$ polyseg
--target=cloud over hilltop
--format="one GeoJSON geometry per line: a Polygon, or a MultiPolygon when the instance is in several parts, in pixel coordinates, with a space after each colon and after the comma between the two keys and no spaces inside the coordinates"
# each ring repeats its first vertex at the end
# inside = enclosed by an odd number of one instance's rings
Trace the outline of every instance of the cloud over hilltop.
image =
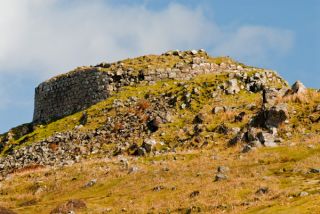
{"type": "Polygon", "coordinates": [[[94,64],[104,61],[113,61],[149,53],[161,53],[170,49],[194,49],[205,48],[211,55],[228,55],[245,62],[261,65],[265,64],[279,55],[285,55],[293,45],[293,33],[285,29],[253,25],[223,25],[208,15],[208,11],[199,3],[197,7],[191,7],[176,3],[170,4],[164,7],[151,9],[144,5],[134,3],[124,4],[115,1],[89,0],[0,0],[0,116],[2,123],[0,123],[0,131],[5,131],[11,127],[31,120],[33,108],[34,87],[39,83],[54,75],[66,72],[77,66],[94,64]]]}
{"type": "Polygon", "coordinates": [[[27,70],[40,79],[44,79],[56,74],[61,73],[80,65],[94,64],[104,60],[111,61],[148,53],[160,53],[169,49],[186,49],[206,47],[209,52],[216,55],[228,55],[243,59],[251,56],[258,62],[276,54],[282,54],[287,52],[293,44],[293,33],[287,30],[261,26],[238,26],[227,30],[212,20],[207,18],[201,8],[189,8],[179,4],[171,4],[167,7],[158,11],[150,10],[143,6],[135,5],[123,5],[117,6],[101,1],[66,1],[50,0],[46,1],[36,0],[12,0],[8,1],[0,1],[0,27],[3,31],[0,35],[0,72],[23,72],[27,70]]]}

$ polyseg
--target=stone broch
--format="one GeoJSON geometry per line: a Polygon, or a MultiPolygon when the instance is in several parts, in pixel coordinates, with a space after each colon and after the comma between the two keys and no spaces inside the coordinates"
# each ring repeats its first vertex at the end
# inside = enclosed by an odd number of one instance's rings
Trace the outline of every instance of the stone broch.
{"type": "MultiPolygon", "coordinates": [[[[35,90],[35,106],[33,120],[34,123],[44,123],[52,121],[85,109],[96,103],[108,98],[113,91],[118,91],[122,86],[134,85],[141,82],[148,84],[161,80],[171,79],[182,80],[188,80],[197,75],[206,73],[219,72],[226,69],[227,64],[219,65],[206,62],[204,58],[196,56],[192,53],[189,53],[193,58],[192,62],[183,64],[177,63],[173,68],[157,68],[138,71],[140,74],[133,74],[132,69],[125,68],[120,65],[114,70],[109,72],[101,71],[106,65],[102,64],[96,66],[80,67],[70,72],[53,78],[40,84],[35,90]]],[[[228,70],[236,72],[238,71],[236,66],[230,67],[228,70]]]]}

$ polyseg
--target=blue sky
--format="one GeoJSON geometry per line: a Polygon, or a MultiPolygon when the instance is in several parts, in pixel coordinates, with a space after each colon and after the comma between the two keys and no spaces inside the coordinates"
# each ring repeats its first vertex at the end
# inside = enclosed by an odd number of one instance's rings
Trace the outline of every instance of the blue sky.
{"type": "Polygon", "coordinates": [[[161,53],[169,49],[197,49],[204,48],[212,55],[227,55],[247,64],[276,70],[291,83],[299,79],[309,87],[320,88],[320,18],[320,0],[314,0],[182,0],[112,0],[108,1],[98,0],[0,0],[0,132],[4,132],[12,127],[32,120],[34,89],[38,84],[54,75],[66,72],[78,66],[96,64],[102,61],[113,61],[149,53],[161,53]]]}

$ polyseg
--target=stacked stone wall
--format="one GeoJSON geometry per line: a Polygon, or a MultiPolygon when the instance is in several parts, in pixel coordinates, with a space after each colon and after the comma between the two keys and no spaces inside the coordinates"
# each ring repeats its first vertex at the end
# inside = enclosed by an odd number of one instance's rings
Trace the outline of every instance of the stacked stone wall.
{"type": "Polygon", "coordinates": [[[222,63],[219,65],[207,62],[202,58],[194,57],[192,62],[188,64],[178,63],[172,68],[161,68],[141,70],[137,72],[131,69],[125,69],[120,67],[113,71],[105,72],[102,67],[97,66],[93,67],[82,67],[63,75],[58,76],[40,84],[35,91],[35,106],[33,122],[38,123],[48,122],[74,113],[83,110],[100,101],[107,99],[111,93],[118,91],[121,87],[141,83],[151,84],[157,81],[170,79],[183,80],[188,80],[197,75],[201,74],[226,71],[235,72],[244,69],[240,66],[232,65],[222,63]]]}

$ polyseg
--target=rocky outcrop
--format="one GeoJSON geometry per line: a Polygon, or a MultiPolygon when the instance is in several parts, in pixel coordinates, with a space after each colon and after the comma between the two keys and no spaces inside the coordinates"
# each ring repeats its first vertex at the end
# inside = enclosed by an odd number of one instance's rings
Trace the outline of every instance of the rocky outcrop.
{"type": "Polygon", "coordinates": [[[275,72],[256,68],[243,68],[242,66],[230,63],[222,63],[218,64],[210,62],[204,50],[194,51],[172,51],[162,54],[166,56],[179,56],[179,62],[172,66],[164,67],[162,64],[157,67],[144,69],[125,67],[121,61],[116,63],[102,63],[95,66],[84,67],[80,67],[71,72],[53,78],[40,84],[35,91],[35,107],[34,111],[33,122],[38,123],[46,123],[85,109],[92,105],[109,97],[113,92],[117,92],[124,86],[134,85],[140,83],[151,84],[157,81],[170,79],[183,80],[188,80],[197,75],[202,74],[226,72],[230,72],[234,78],[227,81],[225,87],[227,94],[234,94],[239,92],[241,87],[238,83],[238,80],[245,83],[242,87],[254,92],[260,91],[267,82],[280,82],[284,81],[276,76],[275,72]],[[247,72],[260,71],[253,76],[248,77],[247,72]]]}
{"type": "Polygon", "coordinates": [[[251,124],[254,128],[255,127],[272,128],[273,127],[277,128],[288,119],[289,116],[286,104],[278,104],[273,106],[269,107],[264,106],[261,110],[252,121],[251,124]]]}
{"type": "Polygon", "coordinates": [[[239,86],[238,85],[237,79],[232,79],[227,81],[226,92],[228,94],[237,94],[240,90],[239,86]]]}
{"type": "Polygon", "coordinates": [[[106,124],[97,129],[90,132],[81,132],[82,125],[75,126],[74,130],[61,133],[57,133],[50,137],[39,142],[16,149],[12,148],[7,150],[7,155],[0,158],[0,174],[6,174],[12,171],[34,165],[47,166],[61,166],[73,164],[94,154],[103,154],[107,156],[120,155],[118,154],[145,155],[154,152],[159,152],[154,149],[157,141],[149,138],[150,134],[158,129],[160,124],[168,122],[169,103],[151,96],[146,100],[142,101],[150,103],[147,109],[141,108],[141,101],[134,97],[129,97],[126,101],[114,100],[113,107],[118,113],[115,117],[107,117],[106,124]],[[136,113],[117,110],[124,107],[129,108],[136,113]],[[104,149],[105,145],[114,145],[113,148],[104,149]],[[137,143],[142,143],[141,147],[137,143]]]}
{"type": "MultiPolygon", "coordinates": [[[[105,123],[94,130],[82,132],[82,128],[91,118],[84,110],[76,127],[68,131],[56,133],[52,136],[37,142],[19,147],[25,142],[30,140],[28,135],[17,144],[11,142],[17,139],[10,133],[0,137],[0,151],[6,154],[0,158],[0,170],[2,174],[33,165],[46,166],[44,165],[57,166],[69,165],[94,154],[101,154],[108,156],[123,154],[136,155],[156,154],[174,149],[163,142],[154,139],[152,134],[156,134],[161,127],[172,120],[171,115],[178,110],[192,108],[202,99],[211,98],[219,101],[219,96],[228,96],[233,97],[242,90],[246,90],[252,93],[259,92],[268,86],[276,83],[285,87],[286,83],[273,71],[253,68],[248,68],[235,64],[221,63],[217,64],[209,62],[207,58],[198,55],[202,51],[182,52],[177,51],[164,53],[170,56],[178,56],[185,63],[176,63],[173,68],[162,69],[158,68],[136,71],[126,67],[120,62],[112,64],[103,63],[93,67],[83,67],[67,74],[56,77],[40,85],[37,89],[36,97],[35,122],[48,122],[53,119],[61,117],[83,109],[102,99],[106,98],[119,90],[124,86],[137,84],[146,85],[152,84],[156,81],[173,79],[178,80],[184,80],[174,82],[174,92],[170,91],[158,95],[146,94],[144,98],[130,97],[123,99],[113,99],[110,107],[116,114],[111,116],[106,114],[105,123]],[[187,80],[197,75],[214,72],[204,84],[187,80]],[[161,150],[156,149],[161,146],[161,150]],[[220,77],[215,79],[214,76],[220,77]]],[[[256,125],[251,125],[265,129],[279,126],[287,116],[285,110],[276,106],[262,110],[255,120],[256,125]]],[[[178,137],[177,143],[182,145],[189,141],[202,142],[202,134],[206,129],[206,115],[199,112],[194,116],[190,130],[180,130],[188,137],[178,137]]],[[[216,133],[226,135],[239,132],[240,128],[230,128],[222,123],[211,130],[216,133]]],[[[261,136],[257,132],[251,141],[258,141],[265,146],[270,142],[264,134],[264,130],[259,130],[263,132],[261,136]]],[[[229,113],[230,107],[216,105],[211,112],[217,114],[229,113]]],[[[247,117],[245,112],[243,111],[234,116],[234,122],[241,122],[247,117]]],[[[24,134],[33,131],[33,124],[29,124],[22,129],[24,134]]],[[[236,138],[237,141],[242,140],[246,131],[242,131],[236,138]]],[[[267,96],[268,101],[274,99],[274,96],[267,96]]],[[[167,82],[162,84],[169,86],[167,82]]]]}
{"type": "Polygon", "coordinates": [[[298,81],[297,81],[292,85],[291,89],[293,93],[298,94],[302,94],[306,92],[307,90],[307,89],[303,84],[302,82],[298,81]]]}

